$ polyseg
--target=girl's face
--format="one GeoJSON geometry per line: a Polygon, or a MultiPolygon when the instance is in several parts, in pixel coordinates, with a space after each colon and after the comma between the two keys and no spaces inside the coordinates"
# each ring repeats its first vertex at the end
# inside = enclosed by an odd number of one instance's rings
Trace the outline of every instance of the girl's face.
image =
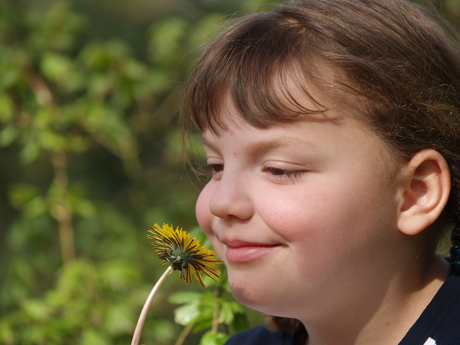
{"type": "Polygon", "coordinates": [[[212,177],[199,196],[196,207],[198,222],[209,237],[215,249],[227,266],[230,285],[233,293],[240,302],[254,309],[273,315],[305,319],[305,309],[315,314],[330,304],[336,308],[352,298],[365,300],[368,293],[377,294],[380,286],[388,281],[386,266],[398,259],[398,247],[404,239],[395,226],[401,201],[399,175],[385,161],[389,155],[381,140],[336,110],[329,111],[326,118],[319,115],[304,117],[290,123],[274,125],[266,129],[256,128],[241,120],[234,110],[230,109],[225,115],[227,128],[217,135],[207,131],[203,135],[203,143],[212,177]]]}

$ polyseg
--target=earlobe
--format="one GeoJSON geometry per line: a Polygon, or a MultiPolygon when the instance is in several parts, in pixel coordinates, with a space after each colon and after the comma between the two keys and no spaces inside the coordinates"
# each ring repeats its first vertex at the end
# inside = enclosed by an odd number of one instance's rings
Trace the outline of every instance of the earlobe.
{"type": "Polygon", "coordinates": [[[446,161],[440,153],[432,149],[428,149],[419,152],[405,165],[405,176],[407,176],[404,186],[403,195],[398,222],[398,227],[400,231],[408,235],[416,235],[432,224],[440,216],[446,205],[450,194],[451,184],[450,170],[446,161]]]}

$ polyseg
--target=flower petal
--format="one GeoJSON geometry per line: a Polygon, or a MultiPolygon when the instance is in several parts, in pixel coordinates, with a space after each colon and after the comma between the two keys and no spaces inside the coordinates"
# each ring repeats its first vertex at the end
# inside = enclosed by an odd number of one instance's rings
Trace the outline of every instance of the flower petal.
{"type": "Polygon", "coordinates": [[[155,223],[154,226],[149,228],[147,237],[154,241],[150,243],[157,253],[158,257],[163,260],[162,264],[169,263],[172,268],[180,272],[179,276],[181,280],[185,280],[185,284],[191,284],[193,276],[204,288],[204,283],[201,274],[204,274],[216,281],[219,277],[220,269],[214,266],[223,262],[216,258],[216,253],[205,246],[202,246],[197,238],[192,238],[190,234],[178,227],[174,230],[172,226],[168,224],[161,226],[155,223]]]}

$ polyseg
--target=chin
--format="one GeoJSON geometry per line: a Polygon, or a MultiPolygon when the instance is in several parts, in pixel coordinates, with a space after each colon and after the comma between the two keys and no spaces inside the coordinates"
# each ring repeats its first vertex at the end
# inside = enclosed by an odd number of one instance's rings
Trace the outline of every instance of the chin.
{"type": "Polygon", "coordinates": [[[243,305],[252,309],[259,310],[258,306],[259,306],[265,302],[262,300],[266,298],[260,293],[255,291],[253,287],[249,286],[246,284],[239,284],[237,283],[229,277],[230,287],[232,293],[236,300],[243,305]]]}
{"type": "Polygon", "coordinates": [[[249,308],[260,312],[266,314],[271,314],[269,315],[277,314],[276,310],[277,308],[273,305],[274,299],[271,295],[256,288],[247,286],[248,285],[243,286],[236,284],[230,283],[230,287],[233,295],[238,302],[243,305],[249,308]]]}

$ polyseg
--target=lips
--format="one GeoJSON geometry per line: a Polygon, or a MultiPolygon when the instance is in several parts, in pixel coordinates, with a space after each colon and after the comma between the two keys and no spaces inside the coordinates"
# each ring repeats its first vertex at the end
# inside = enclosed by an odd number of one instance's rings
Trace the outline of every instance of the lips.
{"type": "Polygon", "coordinates": [[[264,256],[269,255],[276,249],[282,245],[280,244],[270,244],[258,243],[239,241],[225,241],[221,241],[226,245],[226,249],[225,254],[226,258],[229,262],[240,263],[246,263],[254,261],[260,259],[264,256]]]}

